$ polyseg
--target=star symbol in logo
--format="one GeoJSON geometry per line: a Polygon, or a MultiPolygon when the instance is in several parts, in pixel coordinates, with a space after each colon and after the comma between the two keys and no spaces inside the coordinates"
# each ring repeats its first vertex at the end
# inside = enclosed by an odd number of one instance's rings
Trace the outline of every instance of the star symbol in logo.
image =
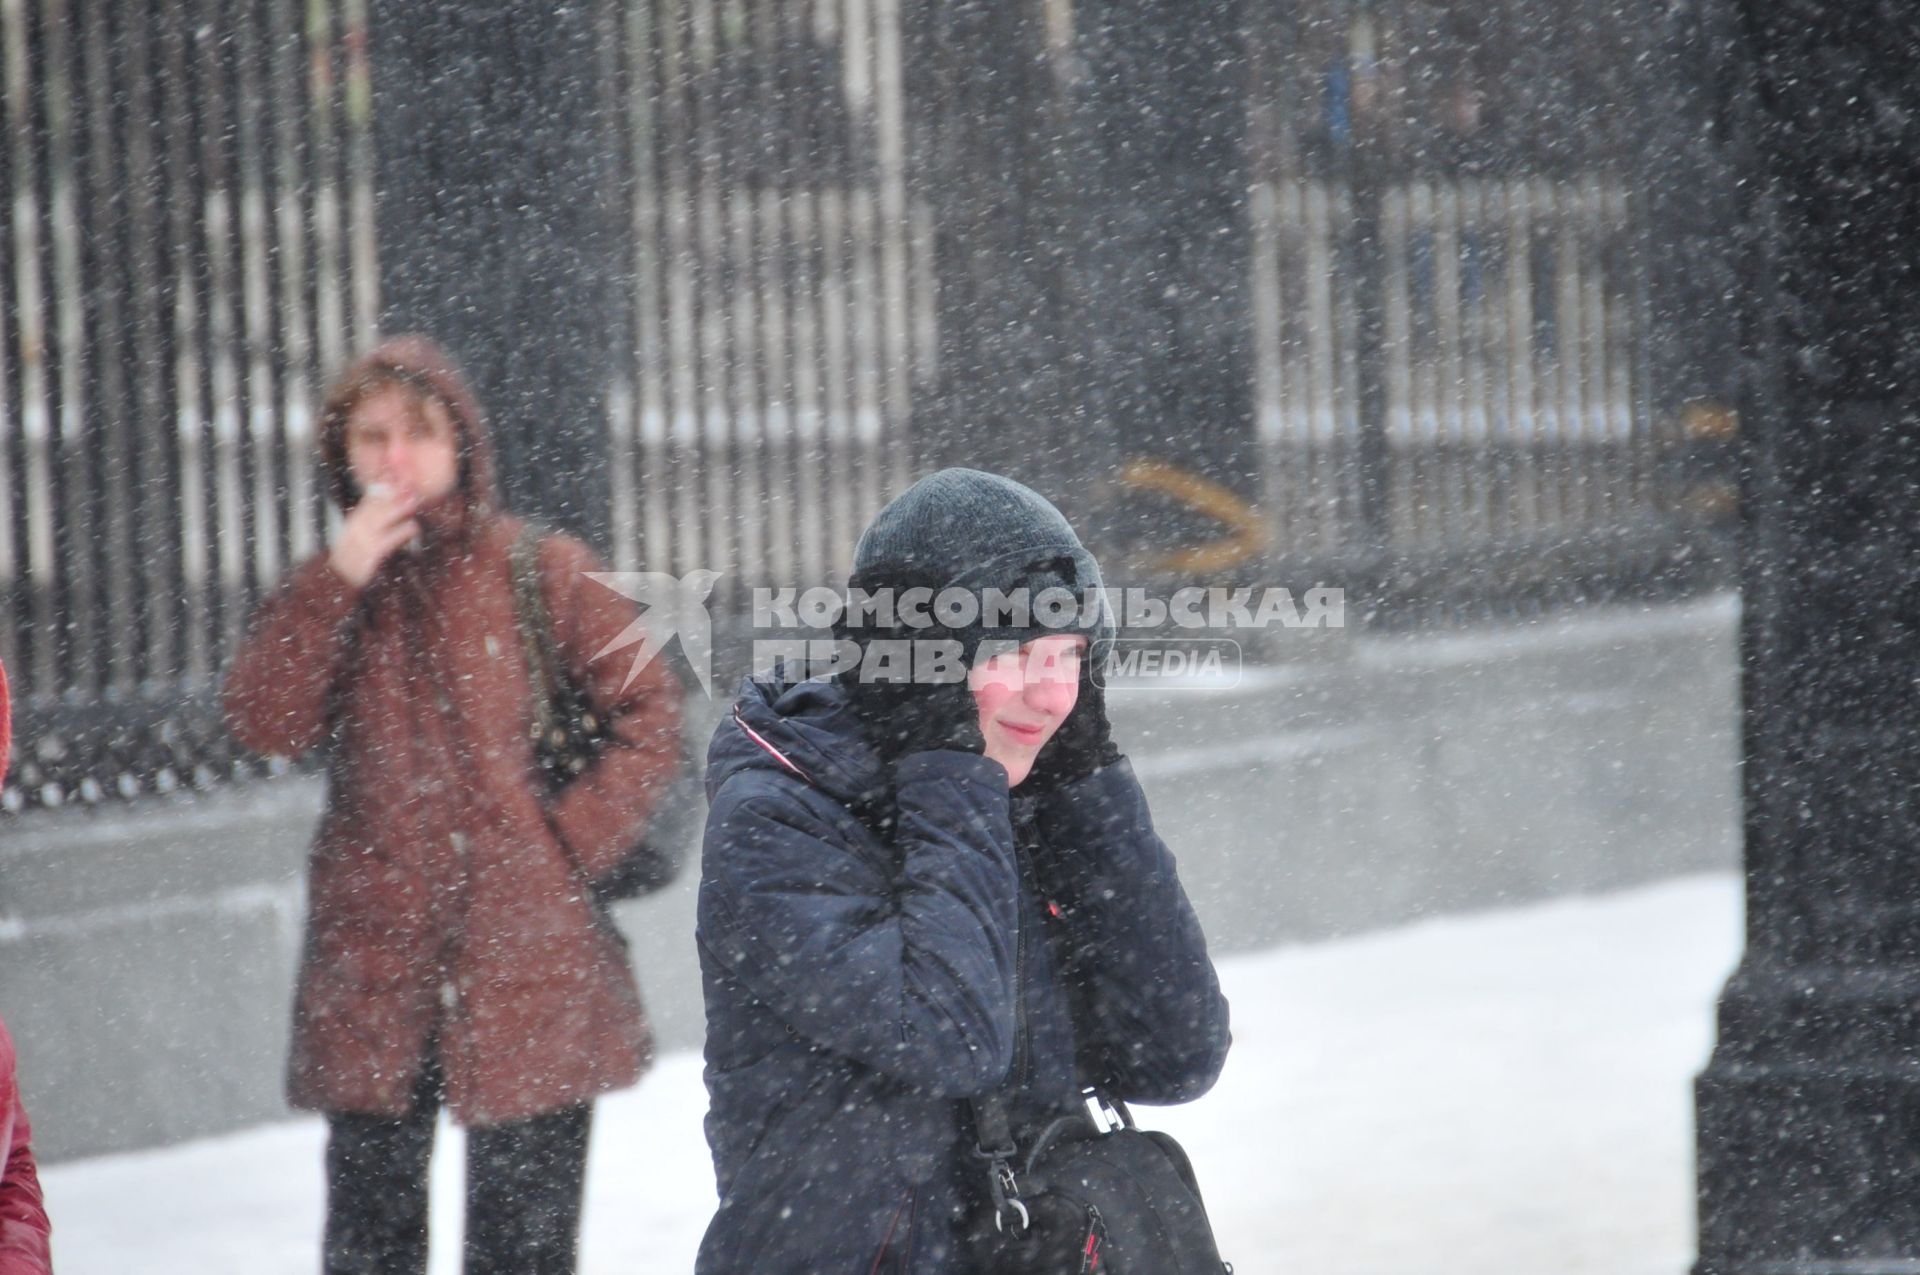
{"type": "Polygon", "coordinates": [[[722,572],[698,568],[679,578],[664,572],[586,572],[587,578],[641,605],[644,613],[592,656],[594,660],[639,642],[624,688],[677,636],[684,654],[704,693],[711,697],[712,622],[705,602],[722,572]]]}

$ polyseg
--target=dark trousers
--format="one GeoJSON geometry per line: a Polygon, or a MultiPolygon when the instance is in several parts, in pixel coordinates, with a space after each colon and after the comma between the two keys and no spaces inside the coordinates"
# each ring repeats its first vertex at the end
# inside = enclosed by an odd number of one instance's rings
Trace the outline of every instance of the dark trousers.
{"type": "MultiPolygon", "coordinates": [[[[464,1275],[574,1275],[591,1105],[584,1104],[526,1120],[468,1132],[464,1275]]],[[[427,1265],[427,1179],[442,1084],[438,1066],[430,1061],[415,1089],[412,1112],[398,1119],[350,1113],[330,1113],[326,1160],[327,1210],[324,1243],[324,1275],[423,1275],[427,1265]]]]}

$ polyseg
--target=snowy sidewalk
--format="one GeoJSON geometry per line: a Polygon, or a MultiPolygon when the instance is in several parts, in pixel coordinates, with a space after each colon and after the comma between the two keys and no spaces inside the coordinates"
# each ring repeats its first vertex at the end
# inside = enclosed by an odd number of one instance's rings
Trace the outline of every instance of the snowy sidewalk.
{"type": "MultiPolygon", "coordinates": [[[[1739,953],[1739,881],[1715,874],[1599,898],[1563,900],[1515,911],[1440,919],[1360,938],[1231,958],[1220,965],[1234,1013],[1235,1048],[1218,1088],[1192,1107],[1142,1111],[1143,1122],[1177,1132],[1191,1151],[1226,1254],[1241,1275],[1452,1275],[1538,1275],[1539,1271],[1682,1275],[1693,1254],[1690,1081],[1711,1047],[1713,999],[1739,953]]],[[[318,1267],[321,1125],[305,1120],[167,1150],[68,1163],[45,1172],[59,1275],[310,1275],[318,1267]]],[[[596,1121],[583,1245],[583,1275],[687,1272],[713,1202],[698,1058],[666,1057],[640,1088],[602,1102],[596,1121]]],[[[438,1218],[458,1217],[459,1143],[443,1138],[433,1190],[438,1218]]],[[[457,1245],[443,1238],[434,1248],[434,1275],[457,1272],[457,1245]]]]}

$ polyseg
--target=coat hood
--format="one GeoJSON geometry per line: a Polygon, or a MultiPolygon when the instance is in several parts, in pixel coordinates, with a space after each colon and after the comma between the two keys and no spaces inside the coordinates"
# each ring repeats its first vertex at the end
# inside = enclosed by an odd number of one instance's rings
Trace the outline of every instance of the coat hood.
{"type": "Polygon", "coordinates": [[[752,768],[780,770],[800,778],[846,804],[879,799],[888,789],[887,771],[850,702],[845,684],[836,676],[807,677],[807,665],[783,660],[771,671],[743,678],[736,700],[713,737],[708,752],[705,786],[709,802],[731,775],[752,768]]]}
{"type": "Polygon", "coordinates": [[[346,455],[345,424],[354,406],[382,383],[399,382],[438,399],[449,411],[461,438],[460,476],[456,502],[458,520],[469,526],[496,510],[498,501],[492,444],[486,418],[472,389],[449,355],[432,339],[414,333],[385,339],[352,362],[333,383],[323,404],[319,433],[320,455],[332,499],[343,512],[354,507],[361,495],[351,475],[346,455]]]}

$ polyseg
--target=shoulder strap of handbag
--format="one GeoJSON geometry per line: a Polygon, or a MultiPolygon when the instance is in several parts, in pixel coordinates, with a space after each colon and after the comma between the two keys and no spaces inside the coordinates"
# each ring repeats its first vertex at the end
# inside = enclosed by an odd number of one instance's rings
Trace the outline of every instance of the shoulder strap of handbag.
{"type": "MultiPolygon", "coordinates": [[[[999,1223],[1004,1227],[1017,1215],[1020,1230],[1024,1230],[1029,1220],[1012,1166],[1018,1152],[1005,1088],[966,1101],[975,1131],[977,1154],[988,1163],[990,1193],[999,1223]]],[[[1108,1129],[1135,1127],[1132,1115],[1125,1102],[1108,1092],[1103,1082],[1088,1077],[1079,1057],[1083,1035],[1075,1012],[1075,1070],[1082,1097],[1099,1103],[1108,1129]]],[[[1042,939],[1054,958],[1056,967],[1070,982],[1077,981],[1076,961],[1055,942],[1052,929],[1042,920],[1042,939]]],[[[1023,890],[1031,891],[1042,904],[1046,901],[1025,852],[1018,850],[1023,890]]],[[[1030,1030],[1022,997],[1016,1031],[1023,1038],[1030,1030]]],[[[1070,988],[1068,998],[1070,1014],[1078,1007],[1070,988]]],[[[1016,978],[1024,972],[1016,969],[1016,978]]]]}
{"type": "Polygon", "coordinates": [[[528,522],[517,534],[510,549],[510,572],[516,624],[530,677],[534,684],[534,726],[537,735],[545,736],[555,728],[553,704],[558,688],[551,628],[541,586],[538,555],[544,535],[538,526],[528,522]]]}

